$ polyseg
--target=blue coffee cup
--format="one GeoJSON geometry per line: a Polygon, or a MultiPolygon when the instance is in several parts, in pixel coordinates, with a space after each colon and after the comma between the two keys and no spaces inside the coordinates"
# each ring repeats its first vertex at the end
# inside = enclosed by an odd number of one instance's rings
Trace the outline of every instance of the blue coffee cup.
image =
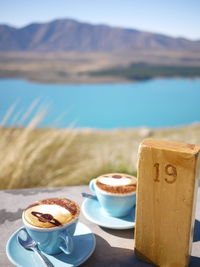
{"type": "Polygon", "coordinates": [[[76,227],[78,221],[78,217],[74,218],[72,221],[67,224],[60,226],[49,228],[42,228],[30,225],[25,219],[23,214],[22,216],[23,222],[27,231],[32,238],[36,241],[40,250],[48,254],[57,254],[61,252],[63,252],[66,254],[70,254],[73,250],[73,237],[76,227]]]}
{"type": "Polygon", "coordinates": [[[96,184],[96,179],[92,179],[89,184],[89,187],[93,194],[95,194],[99,202],[103,212],[107,215],[114,217],[123,217],[127,215],[128,215],[131,210],[135,205],[136,201],[136,192],[134,192],[123,194],[119,194],[107,192],[100,189],[96,184]]]}

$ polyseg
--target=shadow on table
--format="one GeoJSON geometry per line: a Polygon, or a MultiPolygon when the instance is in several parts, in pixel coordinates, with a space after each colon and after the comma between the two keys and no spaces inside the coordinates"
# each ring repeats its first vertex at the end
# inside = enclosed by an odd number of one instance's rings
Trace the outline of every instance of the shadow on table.
{"type": "Polygon", "coordinates": [[[189,267],[199,267],[200,265],[200,258],[199,257],[191,256],[190,259],[189,267]]]}
{"type": "Polygon", "coordinates": [[[123,248],[113,247],[104,239],[98,235],[95,234],[96,240],[96,248],[93,254],[82,266],[87,267],[98,267],[102,266],[123,267],[153,267],[156,265],[153,265],[143,262],[139,260],[135,257],[133,249],[129,249],[123,248]]]}
{"type": "Polygon", "coordinates": [[[200,241],[200,221],[196,220],[195,219],[194,231],[193,238],[193,242],[197,242],[200,241]]]}
{"type": "Polygon", "coordinates": [[[134,229],[121,230],[109,229],[104,227],[100,227],[102,230],[112,235],[113,235],[127,239],[133,239],[134,233],[134,229]]]}
{"type": "Polygon", "coordinates": [[[5,223],[6,220],[10,222],[15,221],[21,218],[23,210],[24,209],[19,208],[21,209],[18,209],[18,210],[14,212],[8,211],[5,209],[0,209],[0,225],[4,223],[5,223]]]}
{"type": "MultiPolygon", "coordinates": [[[[113,247],[104,239],[98,235],[95,234],[96,242],[96,246],[95,250],[88,260],[80,266],[87,267],[100,267],[104,266],[121,267],[155,267],[155,265],[146,263],[147,262],[141,261],[134,255],[134,251],[133,248],[131,249],[117,247],[113,247]]],[[[76,255],[76,252],[73,257],[68,257],[63,253],[54,256],[58,261],[65,262],[69,264],[73,264],[77,261],[79,261],[79,260],[76,255]]],[[[200,258],[191,255],[190,260],[189,267],[199,267],[200,265],[200,258]]],[[[79,241],[82,245],[79,244],[79,249],[84,250],[83,241],[82,243],[79,236],[78,243],[79,241]]],[[[81,254],[78,251],[77,255],[81,254]]]]}
{"type": "MultiPolygon", "coordinates": [[[[116,267],[125,266],[123,267],[130,266],[139,266],[143,267],[148,266],[153,266],[155,265],[148,264],[137,259],[134,254],[132,250],[114,247],[111,247],[106,240],[102,239],[100,236],[96,235],[97,245],[96,250],[98,250],[98,254],[94,254],[93,256],[92,263],[89,259],[85,266],[99,266],[104,264],[104,265],[108,266],[110,265],[116,267]]],[[[124,238],[129,239],[133,239],[133,235],[134,231],[133,229],[123,230],[117,230],[109,229],[102,227],[101,227],[104,231],[110,234],[124,238]]],[[[197,242],[200,241],[200,221],[196,220],[195,219],[193,242],[197,242]]],[[[200,259],[199,257],[191,256],[190,259],[189,267],[199,267],[200,265],[200,259]]]]}
{"type": "MultiPolygon", "coordinates": [[[[200,221],[196,220],[195,219],[194,231],[193,238],[193,242],[197,242],[200,241],[200,221]]],[[[190,262],[189,267],[199,267],[200,265],[200,258],[195,256],[191,256],[190,258],[190,262]]]]}
{"type": "MultiPolygon", "coordinates": [[[[121,230],[109,229],[104,227],[100,227],[102,230],[110,234],[120,237],[128,239],[133,239],[134,233],[134,229],[121,230]]],[[[193,242],[197,242],[200,241],[200,221],[196,220],[195,221],[194,229],[193,242]]]]}
{"type": "MultiPolygon", "coordinates": [[[[109,229],[104,227],[100,227],[102,230],[110,234],[120,237],[128,239],[133,239],[134,233],[134,229],[121,230],[109,229]]],[[[193,242],[197,242],[200,241],[200,221],[196,220],[195,221],[194,227],[193,242]]]]}

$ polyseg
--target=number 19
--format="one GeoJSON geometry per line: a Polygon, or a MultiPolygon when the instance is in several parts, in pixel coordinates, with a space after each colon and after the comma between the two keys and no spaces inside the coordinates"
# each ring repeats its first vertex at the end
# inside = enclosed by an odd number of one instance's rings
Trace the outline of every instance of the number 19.
{"type": "MultiPolygon", "coordinates": [[[[170,184],[174,183],[176,181],[177,177],[177,171],[176,167],[170,164],[166,164],[168,165],[165,165],[165,174],[171,177],[169,178],[170,177],[165,178],[165,181],[170,184]]],[[[154,179],[155,182],[160,182],[159,177],[160,179],[160,165],[159,163],[155,163],[154,166],[156,170],[156,173],[154,179]]]]}

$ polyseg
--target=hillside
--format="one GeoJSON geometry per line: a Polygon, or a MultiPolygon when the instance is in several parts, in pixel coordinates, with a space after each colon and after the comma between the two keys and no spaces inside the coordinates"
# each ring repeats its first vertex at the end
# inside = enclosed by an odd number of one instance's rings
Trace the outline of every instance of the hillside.
{"type": "Polygon", "coordinates": [[[165,35],[152,33],[131,29],[127,29],[116,27],[112,27],[105,25],[94,25],[87,23],[81,23],[77,21],[68,19],[61,19],[46,23],[33,23],[21,28],[16,28],[6,25],[0,25],[0,78],[22,78],[30,80],[48,83],[93,83],[126,82],[132,80],[137,80],[158,77],[200,77],[200,41],[193,41],[182,38],[173,38],[165,35]]]}
{"type": "Polygon", "coordinates": [[[0,51],[23,51],[46,52],[67,52],[71,51],[88,52],[111,52],[132,50],[139,49],[144,49],[153,50],[157,49],[162,50],[177,50],[200,51],[200,41],[193,41],[182,38],[174,38],[164,35],[141,31],[133,29],[128,29],[116,27],[112,27],[105,25],[95,25],[87,23],[81,23],[75,20],[67,19],[59,19],[61,20],[56,20],[46,23],[33,23],[21,28],[17,28],[6,25],[0,25],[0,51]]]}

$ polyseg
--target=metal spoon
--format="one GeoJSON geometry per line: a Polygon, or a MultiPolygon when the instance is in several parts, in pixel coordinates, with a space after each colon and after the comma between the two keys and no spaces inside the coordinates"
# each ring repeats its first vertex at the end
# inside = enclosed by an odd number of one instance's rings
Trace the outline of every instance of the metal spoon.
{"type": "Polygon", "coordinates": [[[33,240],[30,236],[26,230],[27,229],[23,229],[19,232],[23,231],[24,233],[25,231],[26,237],[27,238],[23,239],[21,238],[19,234],[18,234],[17,238],[20,245],[24,247],[26,249],[30,249],[34,251],[39,257],[44,264],[44,266],[49,267],[54,267],[54,265],[46,258],[48,257],[45,257],[37,247],[37,245],[36,241],[33,240]]]}
{"type": "Polygon", "coordinates": [[[83,192],[81,193],[82,195],[82,197],[93,199],[97,199],[97,197],[95,195],[83,192]]]}

